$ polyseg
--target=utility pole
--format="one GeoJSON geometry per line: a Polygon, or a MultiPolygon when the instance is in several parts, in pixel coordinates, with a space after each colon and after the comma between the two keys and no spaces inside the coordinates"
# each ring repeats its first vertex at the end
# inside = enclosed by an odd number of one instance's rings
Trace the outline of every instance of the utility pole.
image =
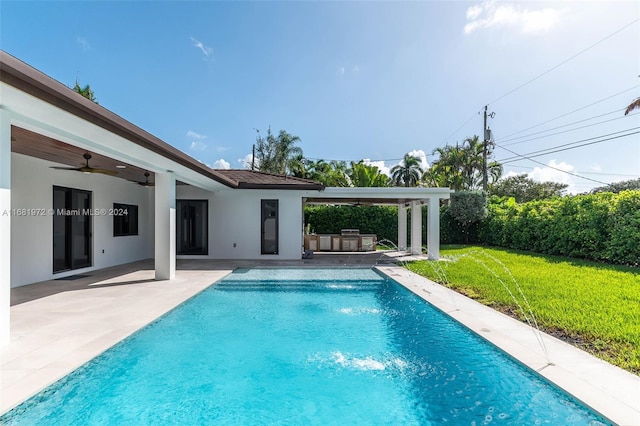
{"type": "Polygon", "coordinates": [[[488,145],[487,136],[487,106],[486,104],[484,110],[484,114],[483,149],[483,191],[487,192],[488,188],[487,164],[487,143],[488,145]]]}
{"type": "Polygon", "coordinates": [[[251,169],[252,171],[254,170],[255,162],[255,144],[253,144],[252,149],[251,169]]]}
{"type": "Polygon", "coordinates": [[[488,175],[487,166],[488,148],[491,138],[490,130],[487,127],[487,116],[493,118],[495,115],[495,111],[487,115],[487,110],[488,106],[485,104],[484,113],[484,125],[483,138],[484,136],[483,145],[483,168],[482,172],[483,176],[483,191],[487,192],[488,188],[488,175]]]}

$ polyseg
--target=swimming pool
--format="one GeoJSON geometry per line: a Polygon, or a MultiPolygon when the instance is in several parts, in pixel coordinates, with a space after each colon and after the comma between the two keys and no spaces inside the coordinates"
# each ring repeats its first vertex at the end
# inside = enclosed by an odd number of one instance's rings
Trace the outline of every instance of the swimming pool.
{"type": "Polygon", "coordinates": [[[393,281],[369,269],[295,270],[254,269],[237,271],[0,418],[2,424],[372,424],[600,424],[604,421],[393,281]]]}

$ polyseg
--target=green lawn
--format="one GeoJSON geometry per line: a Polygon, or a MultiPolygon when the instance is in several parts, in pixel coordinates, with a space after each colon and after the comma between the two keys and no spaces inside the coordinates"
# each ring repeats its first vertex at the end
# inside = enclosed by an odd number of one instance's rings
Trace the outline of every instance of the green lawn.
{"type": "Polygon", "coordinates": [[[410,263],[406,267],[414,272],[451,287],[462,293],[498,310],[523,318],[522,313],[510,295],[509,290],[522,306],[526,304],[515,283],[520,286],[541,329],[575,345],[609,362],[636,374],[640,374],[640,269],[596,263],[561,257],[535,254],[507,249],[466,246],[443,246],[441,250],[442,257],[453,260],[440,262],[419,261],[410,263]]]}

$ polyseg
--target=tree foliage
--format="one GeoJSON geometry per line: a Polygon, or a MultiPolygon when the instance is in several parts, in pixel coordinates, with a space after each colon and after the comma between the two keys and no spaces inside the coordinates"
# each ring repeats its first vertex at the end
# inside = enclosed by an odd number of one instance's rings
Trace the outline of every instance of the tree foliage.
{"type": "Polygon", "coordinates": [[[628,105],[625,111],[625,115],[627,115],[636,109],[640,109],[640,97],[638,98],[637,98],[632,102],[628,105]]]}
{"type": "Polygon", "coordinates": [[[538,182],[528,178],[526,174],[513,176],[500,180],[490,186],[489,191],[490,195],[494,195],[498,197],[513,197],[519,203],[545,199],[563,196],[568,185],[554,182],[538,182]]]}
{"type": "Polygon", "coordinates": [[[340,161],[333,161],[327,162],[321,159],[316,161],[309,160],[305,160],[305,171],[300,177],[313,180],[321,183],[328,187],[346,187],[350,185],[347,179],[347,166],[346,162],[340,161]]]}
{"type": "MultiPolygon", "coordinates": [[[[428,186],[449,187],[457,191],[480,189],[482,185],[483,155],[484,143],[480,141],[478,136],[474,135],[465,139],[461,145],[440,147],[433,151],[433,155],[438,155],[438,159],[433,162],[430,169],[423,176],[423,182],[428,186]]],[[[488,177],[490,182],[496,182],[502,174],[502,165],[492,159],[487,166],[488,177]]],[[[488,145],[488,158],[492,157],[492,145],[488,145]]]]}
{"type": "Polygon", "coordinates": [[[83,86],[82,87],[77,79],[74,86],[72,89],[84,97],[97,104],[98,103],[94,93],[89,84],[83,86]]]}
{"type": "Polygon", "coordinates": [[[284,175],[299,171],[301,162],[303,158],[302,153],[302,149],[295,144],[301,141],[299,137],[290,134],[284,130],[280,130],[277,136],[273,136],[269,127],[266,137],[262,137],[258,132],[255,149],[256,154],[255,159],[259,170],[271,173],[284,175]]]}
{"type": "Polygon", "coordinates": [[[420,181],[423,171],[420,165],[420,159],[407,153],[405,154],[401,163],[395,166],[391,170],[391,181],[397,186],[413,187],[417,186],[420,181]]]}
{"type": "Polygon", "coordinates": [[[382,173],[377,166],[366,164],[362,161],[357,163],[351,162],[350,168],[346,172],[352,187],[388,187],[390,181],[389,177],[382,173]]]}
{"type": "Polygon", "coordinates": [[[608,192],[618,193],[625,190],[640,190],[640,178],[629,180],[616,182],[609,184],[605,186],[595,188],[590,191],[591,193],[608,192]]]}
{"type": "Polygon", "coordinates": [[[472,225],[484,220],[487,216],[487,197],[485,191],[462,191],[452,193],[449,209],[449,213],[455,221],[459,223],[466,237],[466,242],[468,242],[469,229],[472,225]]]}

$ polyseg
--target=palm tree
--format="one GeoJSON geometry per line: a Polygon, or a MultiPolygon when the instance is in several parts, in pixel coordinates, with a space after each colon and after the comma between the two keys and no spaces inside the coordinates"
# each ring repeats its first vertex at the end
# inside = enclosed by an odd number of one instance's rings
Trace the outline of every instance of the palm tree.
{"type": "MultiPolygon", "coordinates": [[[[437,160],[433,162],[428,172],[422,177],[428,185],[447,186],[457,191],[479,189],[482,185],[483,153],[484,143],[480,141],[478,136],[473,136],[465,139],[461,145],[443,147],[434,149],[433,153],[439,156],[437,160]]],[[[487,166],[488,177],[494,182],[502,176],[502,164],[492,160],[487,166]]],[[[492,146],[488,146],[488,156],[492,155],[492,146]]]]}
{"type": "Polygon", "coordinates": [[[362,161],[357,163],[351,162],[351,167],[347,172],[348,175],[351,181],[352,186],[357,187],[387,187],[389,182],[389,178],[379,170],[377,166],[366,164],[362,161]]]}
{"type": "Polygon", "coordinates": [[[345,187],[349,186],[346,175],[347,170],[347,166],[345,162],[332,160],[331,162],[327,162],[324,160],[320,159],[316,161],[308,160],[307,159],[306,178],[320,182],[329,187],[345,187]]]}
{"type": "Polygon", "coordinates": [[[83,87],[81,87],[77,79],[76,81],[73,90],[75,91],[86,98],[96,103],[98,103],[95,97],[94,93],[88,84],[83,87]]]}
{"type": "Polygon", "coordinates": [[[407,153],[399,165],[394,166],[391,170],[391,178],[396,186],[415,187],[420,180],[423,171],[420,165],[420,159],[407,153]]]}
{"type": "Polygon", "coordinates": [[[306,179],[308,179],[307,160],[303,156],[302,152],[293,156],[289,159],[288,166],[290,174],[295,177],[306,179]]]}
{"type": "Polygon", "coordinates": [[[439,159],[433,162],[427,176],[431,183],[440,186],[446,186],[457,191],[463,189],[465,185],[465,179],[462,171],[467,157],[463,148],[457,145],[452,147],[448,145],[442,148],[437,148],[432,152],[439,155],[439,159]]]}
{"type": "Polygon", "coordinates": [[[640,109],[640,97],[638,98],[637,98],[629,105],[628,106],[625,111],[625,115],[627,115],[635,109],[640,109]]]}
{"type": "Polygon", "coordinates": [[[266,138],[263,137],[258,134],[256,148],[256,156],[259,170],[277,174],[298,173],[300,168],[299,163],[302,156],[302,149],[294,145],[301,140],[298,136],[294,136],[283,130],[280,131],[277,137],[272,134],[269,127],[266,138]]]}

